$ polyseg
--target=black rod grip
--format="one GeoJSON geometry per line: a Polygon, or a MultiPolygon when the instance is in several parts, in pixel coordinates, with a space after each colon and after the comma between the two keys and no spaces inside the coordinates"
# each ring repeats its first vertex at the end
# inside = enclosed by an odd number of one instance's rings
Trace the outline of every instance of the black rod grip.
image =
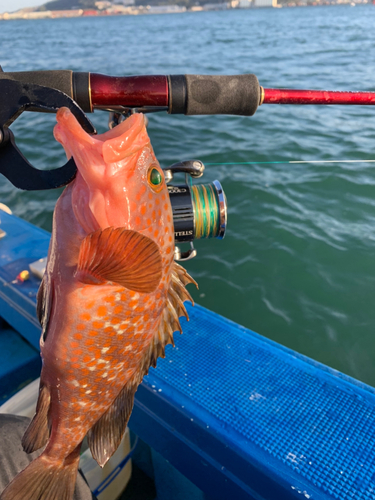
{"type": "Polygon", "coordinates": [[[16,80],[25,83],[34,84],[57,89],[68,95],[69,97],[73,98],[73,91],[72,78],[73,72],[69,70],[50,70],[46,71],[37,71],[15,72],[6,72],[0,73],[0,78],[6,78],[16,80]]]}
{"type": "Polygon", "coordinates": [[[90,99],[89,86],[89,73],[75,72],[68,70],[47,70],[45,71],[9,72],[0,72],[0,78],[6,78],[16,80],[24,83],[35,84],[50,88],[53,88],[63,92],[76,101],[81,108],[86,112],[90,112],[92,111],[90,99]]]}
{"type": "Polygon", "coordinates": [[[257,109],[260,102],[260,86],[257,77],[252,74],[247,74],[243,75],[177,75],[169,77],[170,85],[170,102],[169,113],[183,113],[187,115],[212,115],[223,114],[249,116],[253,115],[257,109]]]}

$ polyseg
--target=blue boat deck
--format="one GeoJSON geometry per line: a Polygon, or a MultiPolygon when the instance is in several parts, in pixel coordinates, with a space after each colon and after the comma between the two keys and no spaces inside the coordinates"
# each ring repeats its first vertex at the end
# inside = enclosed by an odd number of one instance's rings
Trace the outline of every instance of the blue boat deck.
{"type": "MultiPolygon", "coordinates": [[[[165,359],[159,360],[157,369],[152,369],[137,392],[134,410],[129,424],[132,431],[198,487],[209,498],[226,500],[230,498],[251,500],[318,499],[362,500],[375,498],[375,393],[374,389],[264,338],[199,306],[188,307],[190,322],[183,321],[183,336],[176,335],[176,348],[168,346],[165,359]]],[[[11,283],[29,263],[47,255],[49,234],[15,217],[0,212],[1,228],[8,233],[0,242],[0,315],[37,350],[40,331],[35,315],[35,296],[39,281],[34,277],[24,283],[11,283]]],[[[4,369],[0,374],[1,387],[5,384],[4,369]]]]}

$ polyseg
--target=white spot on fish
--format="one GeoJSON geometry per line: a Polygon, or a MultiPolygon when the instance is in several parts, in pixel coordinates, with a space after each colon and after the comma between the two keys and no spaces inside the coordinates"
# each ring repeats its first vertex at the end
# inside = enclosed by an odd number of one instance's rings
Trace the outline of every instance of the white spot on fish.
{"type": "Polygon", "coordinates": [[[102,376],[102,378],[107,378],[108,374],[108,372],[105,372],[102,376]]]}
{"type": "Polygon", "coordinates": [[[90,390],[85,391],[86,394],[89,394],[93,391],[90,390]]]}
{"type": "Polygon", "coordinates": [[[99,359],[97,362],[97,364],[108,363],[108,361],[106,361],[103,359],[99,359]]]}
{"type": "Polygon", "coordinates": [[[109,349],[109,347],[104,347],[106,348],[102,348],[101,352],[102,354],[106,353],[109,349]]]}
{"type": "Polygon", "coordinates": [[[83,401],[79,401],[78,404],[80,404],[82,406],[86,406],[87,404],[87,403],[83,401]]]}
{"type": "Polygon", "coordinates": [[[75,387],[79,387],[80,384],[79,383],[77,380],[72,380],[72,382],[71,382],[75,387]]]}
{"type": "MultiPolygon", "coordinates": [[[[88,369],[91,371],[93,371],[97,368],[95,367],[90,367],[88,369]]],[[[84,387],[86,387],[85,385],[84,387]]]]}
{"type": "Polygon", "coordinates": [[[124,348],[124,351],[128,351],[132,350],[132,346],[133,348],[132,344],[130,344],[124,348]]]}

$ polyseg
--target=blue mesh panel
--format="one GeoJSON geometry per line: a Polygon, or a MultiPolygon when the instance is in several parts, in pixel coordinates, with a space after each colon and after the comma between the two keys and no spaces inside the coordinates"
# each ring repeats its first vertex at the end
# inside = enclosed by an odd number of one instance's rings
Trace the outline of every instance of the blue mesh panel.
{"type": "MultiPolygon", "coordinates": [[[[186,410],[197,416],[196,404],[202,410],[200,416],[203,422],[246,453],[250,453],[254,445],[279,461],[281,469],[287,467],[300,475],[303,483],[311,484],[336,498],[343,500],[350,499],[375,499],[375,402],[374,391],[368,387],[284,348],[199,307],[189,308],[190,322],[183,324],[184,334],[176,339],[176,349],[168,348],[166,359],[158,361],[158,368],[147,377],[147,382],[156,391],[173,391],[173,397],[177,399],[175,388],[179,391],[186,410]]],[[[310,498],[307,487],[304,496],[310,498]]]]}

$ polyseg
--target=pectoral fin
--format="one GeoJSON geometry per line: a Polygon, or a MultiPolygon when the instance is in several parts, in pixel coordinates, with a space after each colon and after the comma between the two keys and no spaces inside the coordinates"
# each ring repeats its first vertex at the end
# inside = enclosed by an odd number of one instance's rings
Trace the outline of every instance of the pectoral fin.
{"type": "Polygon", "coordinates": [[[162,260],[158,246],[153,240],[135,231],[118,228],[109,227],[103,230],[98,230],[88,235],[82,242],[80,248],[76,278],[85,284],[100,285],[106,282],[112,282],[136,292],[149,293],[156,289],[160,281],[162,273],[162,260]]]}

